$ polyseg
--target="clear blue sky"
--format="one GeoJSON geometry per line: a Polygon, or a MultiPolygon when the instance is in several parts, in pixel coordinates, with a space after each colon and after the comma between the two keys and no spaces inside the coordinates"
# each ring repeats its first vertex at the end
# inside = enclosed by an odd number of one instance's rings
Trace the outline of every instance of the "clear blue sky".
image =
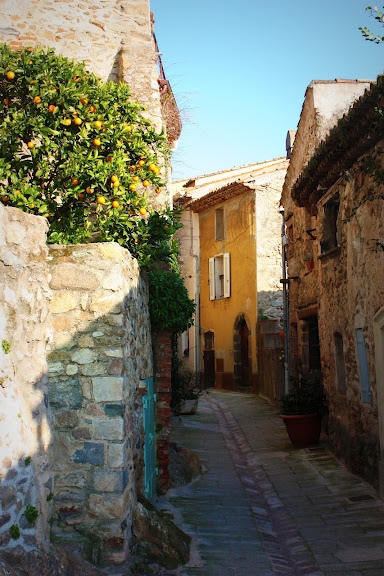
{"type": "Polygon", "coordinates": [[[233,167],[284,156],[286,132],[297,127],[306,88],[312,80],[331,80],[337,78],[360,79],[374,79],[384,71],[384,46],[364,41],[358,28],[365,25],[376,32],[384,32],[365,10],[369,0],[231,0],[151,0],[151,9],[154,13],[156,34],[166,75],[170,82],[180,108],[189,119],[184,121],[182,134],[172,160],[174,180],[210,173],[233,167]]]}

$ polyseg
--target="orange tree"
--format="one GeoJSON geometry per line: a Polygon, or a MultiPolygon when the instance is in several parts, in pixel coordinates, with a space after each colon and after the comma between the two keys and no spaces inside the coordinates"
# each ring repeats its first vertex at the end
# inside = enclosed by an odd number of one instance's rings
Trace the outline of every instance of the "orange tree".
{"type": "Polygon", "coordinates": [[[160,192],[164,183],[161,177],[160,159],[169,157],[165,136],[157,133],[149,121],[142,116],[142,105],[131,101],[128,87],[125,83],[103,82],[85,69],[84,65],[55,54],[52,49],[27,49],[14,51],[4,44],[0,48],[0,198],[3,204],[19,208],[29,213],[46,217],[49,222],[48,243],[71,244],[94,241],[115,241],[128,249],[144,266],[155,260],[166,260],[176,249],[171,237],[179,226],[178,215],[167,206],[160,211],[150,210],[151,197],[160,192]]]}

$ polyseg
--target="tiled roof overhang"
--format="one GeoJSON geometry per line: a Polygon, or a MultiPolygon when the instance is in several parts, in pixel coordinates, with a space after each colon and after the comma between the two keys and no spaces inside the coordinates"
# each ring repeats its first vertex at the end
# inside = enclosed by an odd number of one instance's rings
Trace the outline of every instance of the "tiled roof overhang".
{"type": "Polygon", "coordinates": [[[368,150],[375,146],[378,141],[384,138],[384,118],[378,113],[377,108],[384,107],[384,76],[379,76],[375,84],[361,96],[330,132],[328,136],[319,145],[300,176],[292,187],[292,198],[301,207],[308,207],[316,204],[324,193],[342,176],[344,171],[351,167],[356,161],[361,156],[368,150]]]}
{"type": "Polygon", "coordinates": [[[201,212],[210,208],[215,205],[250,191],[250,186],[243,183],[231,183],[221,188],[214,191],[199,199],[192,201],[190,197],[183,197],[177,200],[176,204],[183,207],[186,207],[197,213],[201,212]]]}

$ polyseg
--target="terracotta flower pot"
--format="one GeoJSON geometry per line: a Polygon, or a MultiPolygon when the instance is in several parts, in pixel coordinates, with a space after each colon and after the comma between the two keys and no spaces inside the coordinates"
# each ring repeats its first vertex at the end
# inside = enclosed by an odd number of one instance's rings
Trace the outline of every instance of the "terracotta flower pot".
{"type": "Polygon", "coordinates": [[[304,448],[316,445],[318,444],[321,432],[321,418],[320,414],[316,413],[315,414],[301,415],[280,415],[280,418],[283,419],[287,432],[292,444],[296,448],[304,448]]]}

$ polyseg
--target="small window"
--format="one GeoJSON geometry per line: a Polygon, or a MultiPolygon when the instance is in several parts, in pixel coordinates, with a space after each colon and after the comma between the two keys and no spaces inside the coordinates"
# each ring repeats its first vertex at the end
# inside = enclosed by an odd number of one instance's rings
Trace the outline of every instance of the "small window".
{"type": "Polygon", "coordinates": [[[340,200],[339,195],[336,195],[328,201],[324,206],[324,212],[322,228],[322,237],[320,243],[321,249],[321,253],[325,253],[339,246],[339,236],[338,221],[340,200]]]}
{"type": "Polygon", "coordinates": [[[220,208],[215,210],[215,239],[218,240],[223,240],[224,238],[224,208],[220,208]]]}
{"type": "Polygon", "coordinates": [[[361,395],[363,403],[371,403],[371,391],[370,386],[368,364],[368,360],[366,350],[365,341],[362,329],[356,329],[356,336],[357,350],[359,371],[360,379],[361,391],[361,395]]]}
{"type": "Polygon", "coordinates": [[[230,297],[230,256],[228,252],[209,259],[209,286],[210,300],[212,300],[230,297]]]}
{"type": "Polygon", "coordinates": [[[215,332],[209,331],[205,333],[204,334],[204,346],[205,350],[210,350],[214,349],[214,333],[215,332]]]}
{"type": "Polygon", "coordinates": [[[339,394],[345,395],[346,393],[345,363],[344,358],[343,342],[343,338],[341,334],[337,332],[334,336],[335,364],[336,362],[336,373],[337,387],[339,394]]]}

